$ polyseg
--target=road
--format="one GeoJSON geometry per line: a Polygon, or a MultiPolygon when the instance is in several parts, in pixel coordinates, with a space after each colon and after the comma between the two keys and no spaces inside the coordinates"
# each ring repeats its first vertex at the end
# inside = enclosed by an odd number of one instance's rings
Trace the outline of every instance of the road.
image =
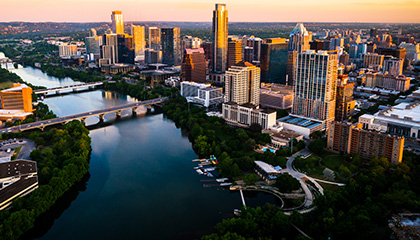
{"type": "Polygon", "coordinates": [[[166,97],[164,98],[160,98],[127,104],[98,110],[71,115],[63,117],[56,118],[48,120],[40,121],[32,123],[6,128],[0,130],[0,134],[11,132],[16,132],[39,128],[43,129],[44,127],[61,123],[65,123],[72,120],[77,119],[84,119],[91,116],[95,116],[127,109],[144,105],[150,105],[165,101],[169,98],[166,97]]]}

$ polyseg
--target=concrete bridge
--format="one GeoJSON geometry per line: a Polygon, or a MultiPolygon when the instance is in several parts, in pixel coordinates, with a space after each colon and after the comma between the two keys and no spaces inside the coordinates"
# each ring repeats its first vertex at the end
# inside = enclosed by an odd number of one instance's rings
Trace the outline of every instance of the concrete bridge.
{"type": "Polygon", "coordinates": [[[15,132],[24,131],[32,129],[39,129],[44,130],[48,126],[58,124],[65,124],[73,120],[79,120],[85,123],[86,118],[93,116],[99,116],[100,121],[103,122],[104,120],[104,116],[109,113],[117,113],[117,118],[121,118],[121,112],[127,109],[131,109],[133,114],[136,114],[137,108],[141,106],[146,106],[149,108],[153,105],[162,103],[168,99],[168,96],[163,98],[159,98],[138,102],[131,103],[123,105],[98,110],[61,117],[32,123],[6,128],[0,130],[0,134],[11,132],[15,132]]]}
{"type": "Polygon", "coordinates": [[[42,95],[46,96],[47,93],[54,93],[59,94],[62,92],[60,91],[71,90],[76,91],[81,88],[85,88],[94,89],[96,86],[100,86],[104,84],[104,82],[100,81],[102,82],[94,82],[90,83],[80,84],[65,86],[50,88],[44,89],[34,90],[34,93],[38,95],[42,95]]]}

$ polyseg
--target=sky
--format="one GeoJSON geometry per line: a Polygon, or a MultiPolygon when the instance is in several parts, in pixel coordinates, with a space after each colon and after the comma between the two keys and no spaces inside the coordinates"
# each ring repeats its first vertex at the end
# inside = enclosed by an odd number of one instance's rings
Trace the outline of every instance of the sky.
{"type": "Polygon", "coordinates": [[[212,12],[215,3],[227,3],[229,22],[378,22],[401,23],[420,23],[420,0],[226,0],[222,2],[217,2],[206,0],[0,0],[0,22],[20,21],[37,22],[110,22],[111,10],[122,10],[124,21],[189,21],[210,22],[212,18],[212,12]]]}

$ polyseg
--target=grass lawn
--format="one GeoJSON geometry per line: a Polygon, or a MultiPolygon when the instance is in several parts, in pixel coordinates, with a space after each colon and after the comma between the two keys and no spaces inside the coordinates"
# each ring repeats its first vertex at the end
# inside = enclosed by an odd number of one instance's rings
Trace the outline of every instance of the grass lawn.
{"type": "Polygon", "coordinates": [[[322,158],[321,163],[324,166],[334,171],[338,171],[339,167],[342,165],[349,167],[350,164],[344,161],[344,157],[339,155],[331,154],[328,155],[322,158]]]}
{"type": "Polygon", "coordinates": [[[7,88],[11,88],[13,85],[13,83],[9,81],[5,82],[1,82],[0,85],[0,90],[7,89],[7,88]]]}

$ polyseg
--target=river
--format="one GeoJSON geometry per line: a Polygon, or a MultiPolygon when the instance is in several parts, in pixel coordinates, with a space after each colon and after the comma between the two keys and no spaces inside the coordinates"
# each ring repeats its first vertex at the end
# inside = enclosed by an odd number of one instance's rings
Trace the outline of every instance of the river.
{"type": "MultiPolygon", "coordinates": [[[[119,121],[114,121],[115,116],[108,114],[105,120],[113,123],[108,126],[91,130],[92,146],[90,176],[68,199],[62,199],[64,207],[54,209],[53,217],[37,224],[38,231],[31,233],[28,239],[179,239],[198,239],[204,234],[208,234],[214,231],[213,226],[224,218],[233,217],[233,209],[240,208],[242,204],[239,193],[220,188],[204,188],[200,180],[209,178],[197,174],[193,168],[197,164],[191,161],[197,158],[188,139],[174,123],[162,114],[152,114],[133,118],[128,116],[119,121]]],[[[59,116],[63,116],[136,101],[128,96],[99,89],[93,91],[70,94],[47,98],[43,101],[59,116]]],[[[69,78],[62,80],[48,76],[35,68],[27,67],[11,70],[31,84],[52,87],[77,83],[69,78]]],[[[247,193],[245,198],[248,206],[262,205],[266,202],[277,203],[273,196],[263,193],[247,193]]],[[[94,124],[99,120],[95,117],[87,118],[87,124],[94,124]]]]}

